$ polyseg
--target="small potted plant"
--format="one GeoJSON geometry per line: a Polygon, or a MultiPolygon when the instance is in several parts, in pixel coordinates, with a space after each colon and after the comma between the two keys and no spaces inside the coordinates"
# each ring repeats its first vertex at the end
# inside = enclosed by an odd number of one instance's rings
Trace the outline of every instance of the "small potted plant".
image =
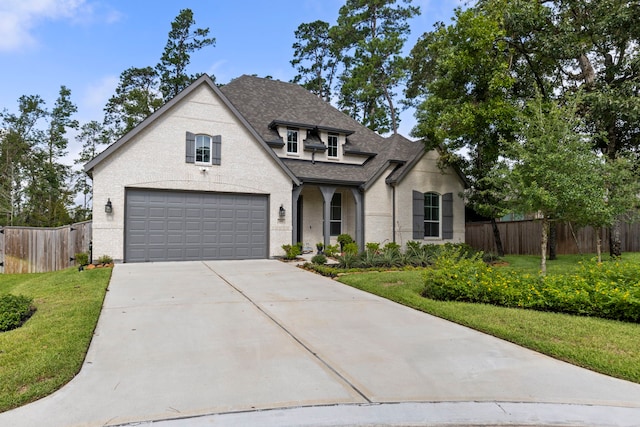
{"type": "Polygon", "coordinates": [[[317,253],[319,255],[323,254],[324,244],[325,243],[320,242],[318,243],[316,243],[317,253]]]}

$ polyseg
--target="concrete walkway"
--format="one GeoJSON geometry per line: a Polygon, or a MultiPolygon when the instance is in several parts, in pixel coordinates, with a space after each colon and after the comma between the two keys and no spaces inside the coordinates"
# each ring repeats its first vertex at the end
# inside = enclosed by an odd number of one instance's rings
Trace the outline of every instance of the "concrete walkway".
{"type": "Polygon", "coordinates": [[[33,404],[0,414],[0,426],[96,426],[129,424],[163,426],[258,425],[523,425],[640,426],[640,385],[602,376],[348,287],[276,260],[130,264],[116,265],[98,326],[84,365],[78,376],[58,392],[33,404]]]}

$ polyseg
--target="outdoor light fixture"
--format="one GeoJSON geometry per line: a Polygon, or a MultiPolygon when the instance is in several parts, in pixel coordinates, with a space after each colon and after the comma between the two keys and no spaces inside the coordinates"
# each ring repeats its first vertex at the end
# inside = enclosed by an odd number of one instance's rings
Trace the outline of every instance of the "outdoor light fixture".
{"type": "Polygon", "coordinates": [[[111,203],[110,198],[108,198],[108,200],[106,204],[105,205],[105,213],[110,214],[113,212],[112,201],[111,203]]]}
{"type": "Polygon", "coordinates": [[[279,209],[279,216],[282,220],[285,217],[286,211],[282,204],[281,205],[279,209]]]}

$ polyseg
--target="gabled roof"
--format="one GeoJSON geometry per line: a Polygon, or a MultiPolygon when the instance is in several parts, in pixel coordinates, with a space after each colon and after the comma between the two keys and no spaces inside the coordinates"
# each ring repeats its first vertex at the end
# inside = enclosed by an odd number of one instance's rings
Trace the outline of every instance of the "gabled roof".
{"type": "MultiPolygon", "coordinates": [[[[398,134],[386,138],[377,134],[297,84],[244,75],[219,88],[207,75],[203,75],[157,111],[85,165],[85,171],[90,174],[93,168],[165,114],[201,85],[207,85],[229,109],[234,116],[242,123],[279,166],[289,175],[296,186],[304,182],[321,182],[345,185],[360,186],[365,190],[393,165],[393,170],[386,178],[386,183],[393,184],[400,182],[425,153],[424,142],[412,141],[398,134]],[[277,126],[290,126],[308,130],[307,140],[303,140],[304,148],[314,151],[324,150],[325,146],[317,136],[319,130],[344,134],[347,138],[344,147],[345,153],[367,157],[363,164],[352,164],[284,158],[278,157],[271,147],[281,147],[285,144],[277,131],[277,126]]],[[[461,178],[466,184],[466,180],[461,174],[461,178]]]]}
{"type": "Polygon", "coordinates": [[[108,147],[84,166],[85,173],[91,173],[92,169],[128,142],[154,122],[166,114],[174,106],[202,85],[207,85],[216,94],[232,113],[248,130],[265,150],[282,169],[296,184],[300,183],[297,177],[286,167],[282,161],[273,151],[262,137],[256,133],[252,126],[251,127],[247,121],[220,91],[211,78],[205,74],[203,75],[139,124],[133,129],[108,147]]]}
{"type": "Polygon", "coordinates": [[[275,146],[274,141],[282,141],[276,130],[276,125],[289,126],[312,130],[323,130],[345,134],[348,140],[344,147],[345,153],[367,157],[363,165],[344,164],[340,163],[294,159],[283,159],[284,164],[298,177],[304,182],[340,182],[346,184],[368,186],[393,164],[402,169],[424,152],[424,144],[420,142],[413,142],[399,135],[395,135],[389,138],[382,137],[299,85],[280,81],[244,75],[219,88],[221,91],[264,139],[275,146]]]}

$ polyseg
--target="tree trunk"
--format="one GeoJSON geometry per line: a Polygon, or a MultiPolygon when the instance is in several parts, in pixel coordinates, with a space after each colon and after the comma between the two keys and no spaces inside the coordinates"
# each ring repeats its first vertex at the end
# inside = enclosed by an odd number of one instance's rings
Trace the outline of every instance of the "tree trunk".
{"type": "Polygon", "coordinates": [[[549,224],[549,260],[557,260],[557,223],[554,221],[549,224]]]}
{"type": "Polygon", "coordinates": [[[594,229],[596,236],[596,240],[597,258],[597,262],[600,263],[602,262],[602,249],[601,228],[596,228],[598,229],[594,229]]]}
{"type": "Polygon", "coordinates": [[[620,226],[621,228],[620,220],[616,220],[610,227],[610,256],[613,258],[619,258],[622,254],[622,250],[621,237],[620,226]]]}
{"type": "Polygon", "coordinates": [[[497,223],[495,218],[491,218],[491,224],[493,232],[495,245],[496,245],[497,253],[499,257],[504,257],[505,254],[501,239],[500,232],[498,228],[497,223]]]}
{"type": "Polygon", "coordinates": [[[541,241],[541,245],[540,243],[541,251],[541,262],[540,267],[541,275],[546,276],[546,252],[548,240],[548,231],[549,227],[548,218],[544,215],[542,220],[541,241]]]}

